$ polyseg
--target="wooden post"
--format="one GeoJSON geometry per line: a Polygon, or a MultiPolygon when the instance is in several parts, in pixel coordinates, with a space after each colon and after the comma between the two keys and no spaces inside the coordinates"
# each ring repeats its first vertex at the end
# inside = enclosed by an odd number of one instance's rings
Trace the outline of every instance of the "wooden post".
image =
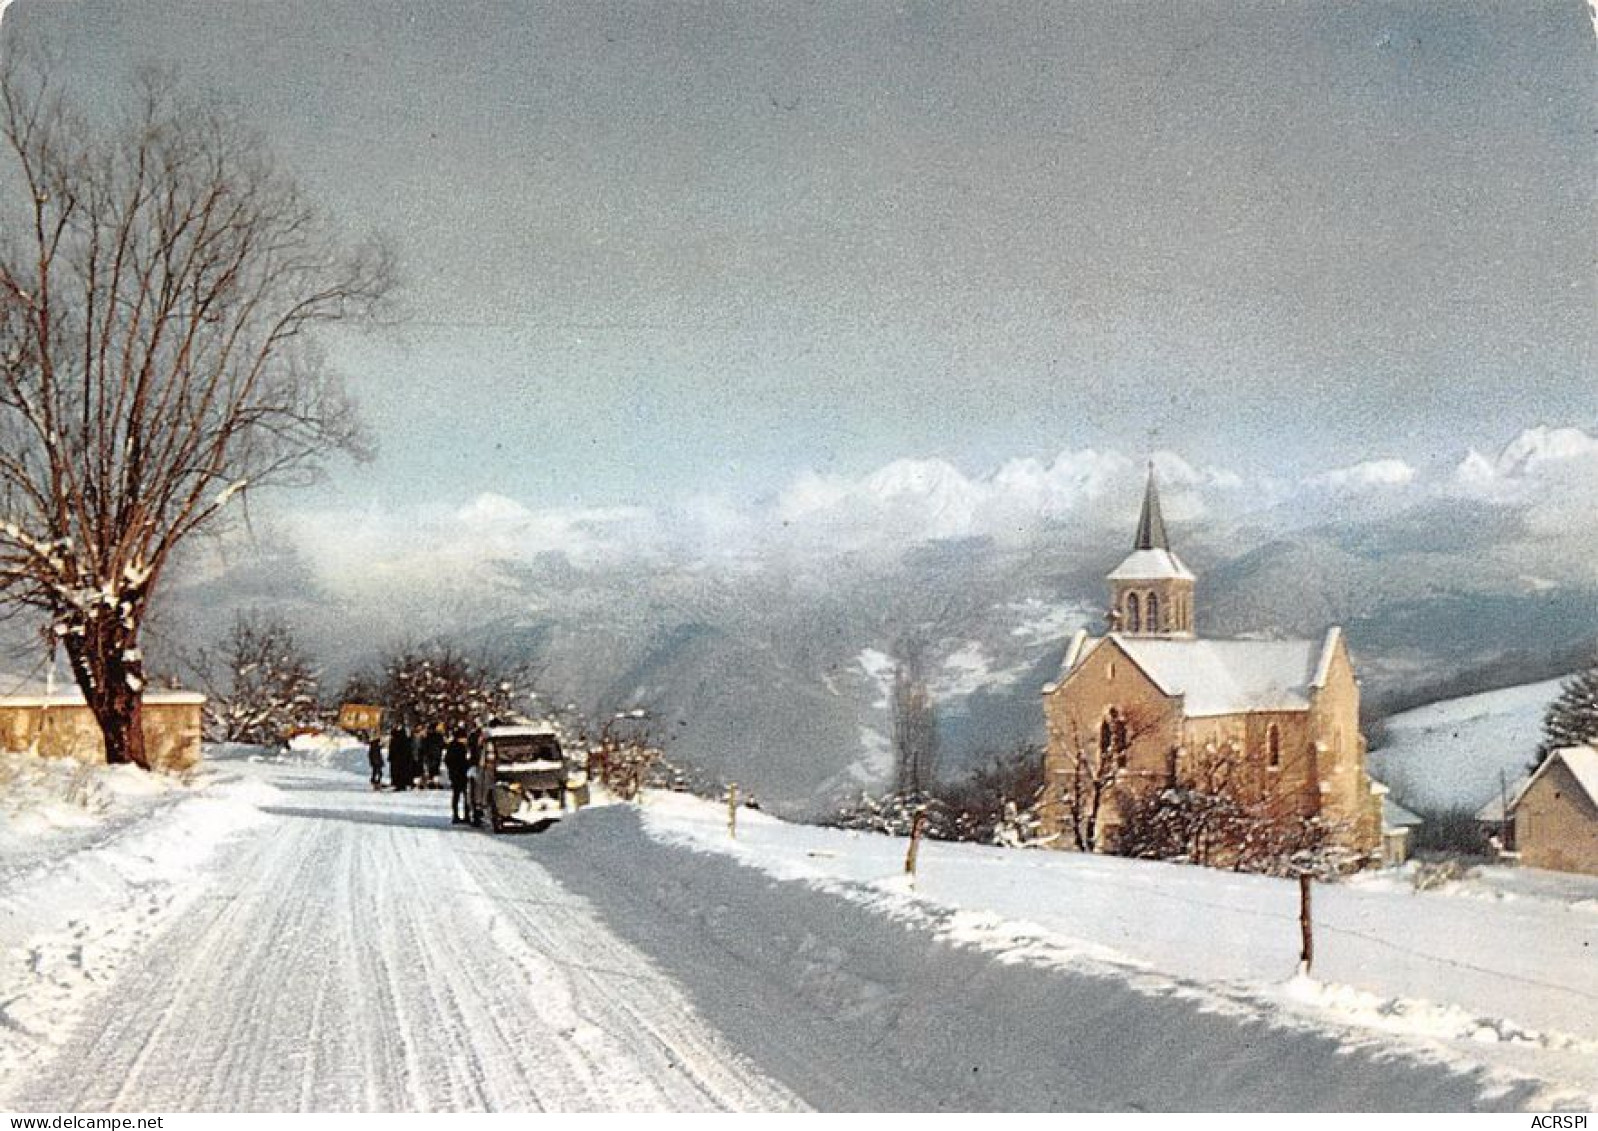
{"type": "Polygon", "coordinates": [[[1313,938],[1311,908],[1311,878],[1310,873],[1304,872],[1299,874],[1301,940],[1302,938],[1300,973],[1309,974],[1313,960],[1313,938]]]}
{"type": "MultiPolygon", "coordinates": [[[[1509,778],[1505,778],[1504,773],[1499,769],[1499,841],[1499,855],[1509,852],[1515,837],[1515,827],[1509,817],[1509,778]]],[[[51,655],[51,665],[54,665],[54,655],[51,655]]]]}
{"type": "Polygon", "coordinates": [[[925,820],[925,810],[918,809],[914,814],[910,834],[910,839],[905,864],[905,873],[913,878],[916,872],[918,849],[922,834],[925,820]]]}
{"type": "Polygon", "coordinates": [[[736,838],[737,809],[738,805],[738,788],[736,783],[731,783],[728,788],[728,829],[730,838],[736,838]]]}

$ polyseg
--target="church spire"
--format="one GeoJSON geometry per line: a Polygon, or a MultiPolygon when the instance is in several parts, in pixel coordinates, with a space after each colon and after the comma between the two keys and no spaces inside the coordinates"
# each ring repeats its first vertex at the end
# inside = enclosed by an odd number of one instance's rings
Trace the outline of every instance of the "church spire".
{"type": "Polygon", "coordinates": [[[1194,576],[1170,548],[1151,461],[1134,550],[1108,577],[1112,593],[1110,619],[1112,630],[1128,635],[1182,637],[1193,637],[1193,614],[1194,576]]]}
{"type": "Polygon", "coordinates": [[[1150,460],[1146,487],[1134,550],[1170,549],[1160,506],[1153,465],[1150,460]]]}

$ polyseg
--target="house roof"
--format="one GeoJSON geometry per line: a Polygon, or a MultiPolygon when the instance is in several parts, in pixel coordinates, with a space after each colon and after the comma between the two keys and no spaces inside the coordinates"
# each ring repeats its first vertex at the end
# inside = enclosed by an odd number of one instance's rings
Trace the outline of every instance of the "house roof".
{"type": "MultiPolygon", "coordinates": [[[[1167,695],[1184,697],[1185,713],[1191,718],[1257,711],[1301,711],[1309,708],[1312,693],[1324,680],[1326,642],[1309,640],[1260,641],[1146,637],[1113,634],[1092,643],[1094,647],[1110,639],[1167,695]]],[[[1077,664],[1091,651],[1091,647],[1077,649],[1077,664]]],[[[1330,632],[1327,638],[1335,648],[1335,639],[1330,632]]]]}
{"type": "Polygon", "coordinates": [[[1384,828],[1390,829],[1415,827],[1424,823],[1423,819],[1394,801],[1388,796],[1382,796],[1382,821],[1384,828]]]}
{"type": "MultiPolygon", "coordinates": [[[[1476,821],[1490,823],[1500,823],[1506,819],[1505,798],[1502,794],[1496,794],[1476,811],[1475,816],[1476,821]]],[[[1508,790],[1509,804],[1512,810],[1513,801],[1524,787],[1526,780],[1523,776],[1508,790]]]]}
{"type": "Polygon", "coordinates": [[[1577,746],[1556,749],[1542,762],[1519,789],[1511,803],[1512,811],[1532,787],[1556,762],[1564,764],[1593,805],[1598,807],[1598,750],[1591,746],[1577,746]]]}

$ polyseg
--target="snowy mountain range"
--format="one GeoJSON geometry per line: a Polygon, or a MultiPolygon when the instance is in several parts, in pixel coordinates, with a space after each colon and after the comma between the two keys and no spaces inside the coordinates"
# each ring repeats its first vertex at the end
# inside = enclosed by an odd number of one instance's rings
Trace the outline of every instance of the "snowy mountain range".
{"type": "MultiPolygon", "coordinates": [[[[447,639],[471,652],[530,660],[551,694],[598,713],[647,706],[675,756],[793,813],[814,810],[883,779],[891,729],[884,687],[907,640],[922,642],[940,711],[946,769],[1042,736],[1039,688],[1053,677],[1071,632],[1101,626],[1105,576],[1130,544],[1142,470],[1123,454],[1079,450],[1048,461],[1014,460],[979,478],[936,460],[899,461],[857,479],[808,475],[766,505],[742,508],[701,500],[670,510],[532,511],[503,496],[480,498],[457,510],[412,516],[399,537],[392,516],[295,516],[252,543],[209,546],[168,590],[148,642],[158,661],[182,642],[217,638],[234,608],[269,605],[283,609],[335,681],[397,643],[447,639]]],[[[1374,713],[1434,698],[1565,674],[1590,657],[1598,629],[1598,440],[1575,428],[1526,430],[1491,459],[1472,450],[1454,465],[1428,470],[1387,458],[1290,483],[1190,464],[1170,452],[1155,457],[1174,540],[1199,576],[1198,629],[1206,635],[1315,636],[1333,622],[1345,626],[1374,713]]]]}

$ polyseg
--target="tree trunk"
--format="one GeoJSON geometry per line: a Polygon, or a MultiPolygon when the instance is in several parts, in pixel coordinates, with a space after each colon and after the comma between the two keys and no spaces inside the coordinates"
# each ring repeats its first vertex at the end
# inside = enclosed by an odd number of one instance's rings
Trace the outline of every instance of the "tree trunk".
{"type": "Polygon", "coordinates": [[[81,632],[68,632],[65,642],[73,674],[100,728],[108,764],[132,764],[149,770],[142,723],[144,673],[137,642],[137,633],[112,616],[89,617],[81,632]]]}

